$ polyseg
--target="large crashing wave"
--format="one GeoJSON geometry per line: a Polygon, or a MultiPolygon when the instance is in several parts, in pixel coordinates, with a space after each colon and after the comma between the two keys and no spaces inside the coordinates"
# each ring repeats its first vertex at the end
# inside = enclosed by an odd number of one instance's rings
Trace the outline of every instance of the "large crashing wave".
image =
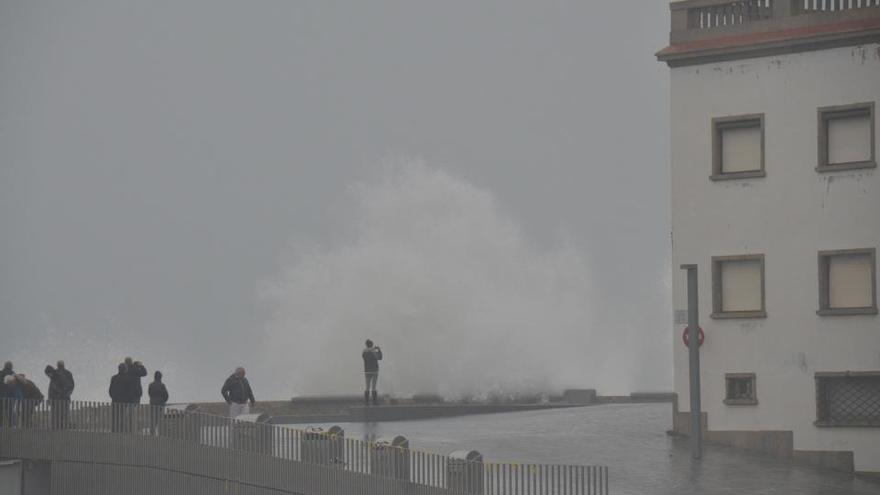
{"type": "Polygon", "coordinates": [[[273,317],[267,331],[266,364],[276,371],[272,388],[295,394],[328,393],[355,393],[364,387],[360,351],[366,337],[375,341],[385,352],[379,390],[396,394],[435,393],[449,397],[501,395],[556,391],[569,387],[601,386],[619,390],[628,388],[627,363],[606,360],[614,345],[607,332],[599,328],[590,308],[592,290],[588,267],[580,252],[567,244],[544,250],[527,240],[518,225],[507,216],[492,194],[447,173],[418,163],[388,170],[379,180],[352,187],[352,224],[340,241],[322,248],[297,245],[280,279],[270,283],[266,293],[273,305],[273,317]]]}

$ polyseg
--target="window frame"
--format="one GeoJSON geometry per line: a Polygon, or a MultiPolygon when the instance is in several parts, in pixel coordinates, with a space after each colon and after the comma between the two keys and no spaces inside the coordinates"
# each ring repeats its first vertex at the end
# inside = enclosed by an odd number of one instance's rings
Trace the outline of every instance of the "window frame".
{"type": "Polygon", "coordinates": [[[709,178],[714,181],[745,179],[766,177],[765,161],[765,117],[763,113],[755,113],[724,117],[713,118],[711,122],[712,144],[712,173],[709,178]],[[739,128],[750,128],[757,127],[760,132],[760,165],[759,169],[733,172],[723,172],[723,139],[722,135],[724,130],[739,128]]]}
{"type": "Polygon", "coordinates": [[[767,317],[766,298],[766,289],[765,258],[765,254],[745,254],[741,255],[715,256],[711,257],[712,286],[712,305],[713,311],[710,317],[713,319],[755,319],[767,317]],[[761,277],[760,283],[761,295],[761,308],[758,310],[736,311],[724,311],[723,306],[723,298],[722,289],[723,285],[722,274],[722,265],[726,262],[741,262],[744,261],[760,261],[761,277]]]}
{"type": "Polygon", "coordinates": [[[873,168],[877,168],[876,157],[876,124],[875,101],[854,104],[822,107],[818,108],[817,114],[818,140],[818,150],[816,171],[820,173],[873,168]],[[868,115],[870,126],[870,158],[866,161],[851,162],[832,164],[828,163],[828,122],[835,119],[858,117],[868,115]]]}
{"type": "Polygon", "coordinates": [[[816,313],[820,316],[874,315],[878,315],[877,294],[877,271],[876,248],[866,248],[834,250],[818,251],[819,308],[816,313]],[[831,308],[830,303],[830,259],[836,256],[861,255],[869,255],[871,262],[871,273],[872,305],[863,307],[831,308]]]}
{"type": "Polygon", "coordinates": [[[758,405],[757,391],[756,386],[756,373],[725,373],[724,382],[725,389],[723,404],[730,406],[749,406],[758,405]],[[742,380],[746,379],[750,380],[751,388],[751,397],[747,398],[733,399],[728,396],[730,380],[742,380]]]}
{"type": "Polygon", "coordinates": [[[844,372],[818,372],[814,373],[815,389],[816,419],[813,421],[815,426],[824,428],[835,427],[858,428],[862,427],[873,428],[880,427],[880,419],[865,421],[837,421],[824,417],[823,402],[820,398],[826,390],[822,380],[829,380],[845,378],[880,378],[880,371],[863,371],[859,372],[849,371],[844,372]]]}

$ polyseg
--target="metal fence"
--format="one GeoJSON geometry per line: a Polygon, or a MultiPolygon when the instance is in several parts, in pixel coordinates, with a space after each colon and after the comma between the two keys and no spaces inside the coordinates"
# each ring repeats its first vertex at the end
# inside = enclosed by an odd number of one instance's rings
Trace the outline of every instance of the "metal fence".
{"type": "Polygon", "coordinates": [[[773,0],[732,0],[727,2],[695,7],[688,10],[688,21],[690,29],[708,29],[749,23],[754,21],[772,18],[773,0]]]}
{"type": "Polygon", "coordinates": [[[267,416],[249,415],[234,419],[195,412],[179,408],[69,401],[0,400],[0,457],[51,461],[53,495],[120,493],[215,494],[219,493],[323,495],[327,494],[502,495],[604,495],[609,493],[608,467],[592,466],[488,463],[475,451],[462,451],[446,456],[411,449],[403,436],[367,442],[346,438],[341,428],[300,430],[269,424],[267,416]]]}

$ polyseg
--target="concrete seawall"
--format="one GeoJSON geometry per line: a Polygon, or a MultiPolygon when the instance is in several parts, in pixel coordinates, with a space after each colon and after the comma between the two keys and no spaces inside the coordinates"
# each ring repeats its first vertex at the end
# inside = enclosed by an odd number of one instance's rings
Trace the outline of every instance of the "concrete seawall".
{"type": "MultiPolygon", "coordinates": [[[[524,401],[496,402],[445,402],[441,397],[419,396],[407,399],[383,397],[379,406],[364,406],[362,396],[316,396],[296,397],[288,401],[274,401],[258,402],[253,412],[270,415],[272,424],[342,423],[346,422],[416,420],[473,415],[566,408],[610,404],[672,402],[672,393],[636,393],[620,396],[603,396],[590,389],[566,391],[564,395],[541,401],[535,398],[524,401]]],[[[226,403],[200,403],[195,405],[200,412],[214,414],[226,414],[226,403]]]]}

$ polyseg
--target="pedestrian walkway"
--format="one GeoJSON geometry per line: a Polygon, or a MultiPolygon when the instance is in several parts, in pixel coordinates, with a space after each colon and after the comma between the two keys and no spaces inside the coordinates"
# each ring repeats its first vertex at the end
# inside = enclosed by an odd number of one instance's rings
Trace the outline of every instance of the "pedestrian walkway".
{"type": "Polygon", "coordinates": [[[356,423],[342,425],[350,439],[359,435],[380,436],[390,434],[404,435],[415,445],[438,452],[464,447],[480,451],[488,458],[512,462],[595,464],[612,466],[611,481],[614,495],[742,495],[880,495],[880,481],[861,479],[848,474],[815,469],[726,447],[707,446],[702,461],[692,462],[686,439],[669,437],[665,432],[671,425],[671,408],[669,404],[624,404],[557,410],[524,412],[419,421],[404,421],[364,425],[356,423]]]}

